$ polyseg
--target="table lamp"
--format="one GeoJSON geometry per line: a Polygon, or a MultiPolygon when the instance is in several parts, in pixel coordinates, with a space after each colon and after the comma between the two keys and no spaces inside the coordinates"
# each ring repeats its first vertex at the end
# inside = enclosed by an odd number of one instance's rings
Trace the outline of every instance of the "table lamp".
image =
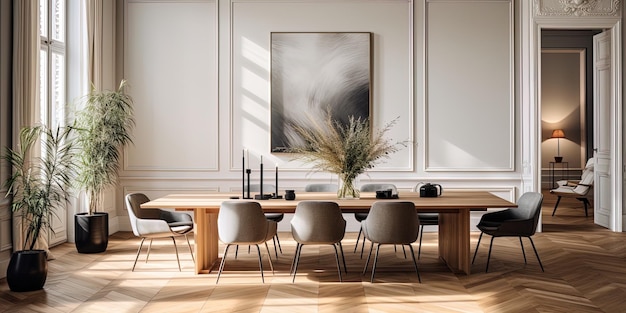
{"type": "Polygon", "coordinates": [[[556,163],[561,163],[564,157],[560,156],[560,138],[565,138],[564,131],[561,129],[555,129],[557,130],[553,130],[551,137],[552,138],[556,138],[557,140],[557,156],[554,157],[556,163]]]}

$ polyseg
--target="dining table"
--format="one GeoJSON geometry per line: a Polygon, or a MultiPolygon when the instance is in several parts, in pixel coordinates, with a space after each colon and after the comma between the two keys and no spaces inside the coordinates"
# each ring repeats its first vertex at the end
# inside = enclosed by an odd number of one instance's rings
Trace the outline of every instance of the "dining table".
{"type": "Polygon", "coordinates": [[[408,201],[413,202],[418,213],[439,213],[438,240],[438,249],[439,259],[446,264],[452,272],[470,274],[471,268],[470,239],[471,235],[470,216],[470,211],[485,211],[490,208],[506,208],[517,207],[516,204],[486,191],[475,190],[468,190],[458,191],[450,190],[437,197],[420,197],[419,192],[400,192],[395,199],[382,199],[376,198],[376,193],[361,193],[359,198],[347,199],[338,199],[336,193],[316,192],[298,192],[295,200],[275,199],[246,199],[242,193],[207,193],[169,194],[142,204],[140,208],[158,208],[192,212],[194,221],[195,269],[196,274],[209,274],[219,258],[219,240],[217,222],[220,206],[225,201],[254,201],[259,203],[265,213],[294,213],[299,201],[335,201],[344,213],[367,213],[374,202],[379,201],[408,201]]]}

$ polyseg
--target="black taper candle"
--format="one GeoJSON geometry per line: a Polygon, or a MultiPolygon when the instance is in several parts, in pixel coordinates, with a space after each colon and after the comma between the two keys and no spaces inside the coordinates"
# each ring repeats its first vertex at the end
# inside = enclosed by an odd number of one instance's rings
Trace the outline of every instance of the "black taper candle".
{"type": "Polygon", "coordinates": [[[250,179],[251,169],[247,168],[249,169],[246,169],[247,179],[247,197],[244,198],[246,199],[251,199],[250,194],[250,179]]]}
{"type": "Polygon", "coordinates": [[[276,164],[275,171],[275,193],[274,197],[277,198],[278,196],[278,167],[276,164]]]}

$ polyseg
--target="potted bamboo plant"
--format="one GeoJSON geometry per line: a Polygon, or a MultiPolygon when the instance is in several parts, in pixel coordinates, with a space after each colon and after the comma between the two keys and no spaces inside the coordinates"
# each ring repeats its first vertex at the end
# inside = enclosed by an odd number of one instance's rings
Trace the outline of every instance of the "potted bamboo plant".
{"type": "Polygon", "coordinates": [[[12,254],[7,271],[7,280],[9,287],[12,291],[30,291],[42,289],[47,277],[47,252],[38,248],[38,243],[48,231],[53,232],[51,225],[51,220],[55,215],[55,208],[68,203],[70,195],[71,184],[76,172],[74,143],[70,136],[73,128],[63,127],[52,129],[45,126],[24,127],[20,132],[20,141],[18,147],[14,150],[8,147],[2,156],[12,167],[13,173],[4,183],[8,191],[6,195],[12,197],[11,207],[14,218],[19,218],[21,231],[24,236],[23,246],[12,254]]]}
{"type": "Polygon", "coordinates": [[[98,253],[106,250],[108,243],[108,213],[103,211],[103,194],[106,189],[116,185],[119,171],[122,148],[132,142],[131,131],[134,126],[133,105],[131,97],[124,92],[126,81],[122,80],[117,91],[106,91],[98,92],[94,89],[87,95],[84,107],[76,113],[77,142],[79,149],[78,155],[79,171],[77,181],[80,188],[85,191],[88,199],[88,212],[75,214],[75,243],[79,253],[98,253]]]}

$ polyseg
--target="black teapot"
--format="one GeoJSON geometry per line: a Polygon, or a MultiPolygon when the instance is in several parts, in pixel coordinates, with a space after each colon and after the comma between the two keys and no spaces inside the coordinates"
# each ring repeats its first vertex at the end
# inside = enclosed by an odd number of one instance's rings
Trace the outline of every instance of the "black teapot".
{"type": "Polygon", "coordinates": [[[296,196],[295,191],[293,190],[285,190],[285,197],[284,195],[285,200],[295,200],[296,196]]]}
{"type": "Polygon", "coordinates": [[[420,195],[420,197],[437,197],[441,195],[443,191],[443,189],[440,184],[435,184],[427,183],[419,187],[420,195]]]}

